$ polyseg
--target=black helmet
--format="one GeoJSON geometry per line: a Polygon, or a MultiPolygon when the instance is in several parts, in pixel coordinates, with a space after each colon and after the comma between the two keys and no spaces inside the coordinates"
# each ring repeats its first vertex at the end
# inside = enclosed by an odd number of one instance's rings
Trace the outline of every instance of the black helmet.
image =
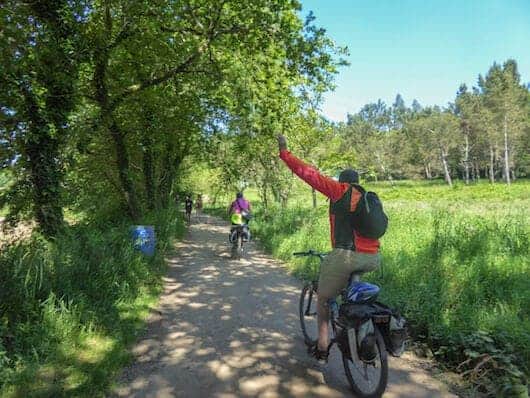
{"type": "Polygon", "coordinates": [[[236,198],[240,199],[238,198],[243,198],[243,193],[242,192],[238,192],[236,195],[236,198]]]}
{"type": "Polygon", "coordinates": [[[339,178],[339,182],[352,183],[358,183],[359,181],[359,177],[357,171],[356,171],[352,169],[345,169],[340,173],[339,178]]]}

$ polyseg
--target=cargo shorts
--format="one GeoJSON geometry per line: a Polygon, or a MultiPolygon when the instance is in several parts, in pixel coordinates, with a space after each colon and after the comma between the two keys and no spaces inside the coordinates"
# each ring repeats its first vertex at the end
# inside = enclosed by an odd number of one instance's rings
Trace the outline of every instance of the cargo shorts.
{"type": "Polygon", "coordinates": [[[352,272],[359,273],[374,271],[380,266],[380,253],[363,253],[345,249],[335,248],[327,255],[322,263],[321,268],[318,285],[318,297],[325,299],[329,299],[337,297],[341,291],[347,285],[349,276],[352,272]]]}

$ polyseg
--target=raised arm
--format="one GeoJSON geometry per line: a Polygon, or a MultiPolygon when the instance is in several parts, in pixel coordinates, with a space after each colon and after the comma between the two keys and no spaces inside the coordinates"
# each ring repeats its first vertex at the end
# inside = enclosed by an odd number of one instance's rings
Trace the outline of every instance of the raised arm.
{"type": "Polygon", "coordinates": [[[295,156],[287,150],[287,144],[284,136],[279,136],[278,140],[280,152],[280,157],[295,174],[312,187],[326,196],[333,202],[340,199],[348,187],[347,184],[340,183],[329,177],[322,174],[316,169],[295,156]]]}

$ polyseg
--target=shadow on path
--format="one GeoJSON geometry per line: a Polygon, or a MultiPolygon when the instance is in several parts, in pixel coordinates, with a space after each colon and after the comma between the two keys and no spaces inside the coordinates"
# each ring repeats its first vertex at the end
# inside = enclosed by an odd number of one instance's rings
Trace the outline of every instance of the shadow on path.
{"type": "MultiPolygon", "coordinates": [[[[199,223],[191,224],[186,239],[178,244],[178,254],[168,259],[169,271],[158,309],[150,319],[146,335],[133,349],[135,363],[125,369],[119,380],[120,385],[114,392],[114,396],[133,397],[334,397],[352,396],[342,369],[339,352],[335,349],[328,365],[319,365],[307,355],[299,327],[297,308],[301,284],[297,280],[287,275],[284,267],[249,244],[243,260],[237,261],[229,259],[228,227],[217,219],[201,215],[199,223]]],[[[414,368],[408,361],[392,360],[387,397],[441,397],[450,396],[443,387],[423,370],[414,368]]]]}

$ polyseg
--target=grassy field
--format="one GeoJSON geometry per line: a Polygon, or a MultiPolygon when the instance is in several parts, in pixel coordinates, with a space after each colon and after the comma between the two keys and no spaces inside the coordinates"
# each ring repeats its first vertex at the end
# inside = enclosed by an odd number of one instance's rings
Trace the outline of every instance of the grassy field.
{"type": "Polygon", "coordinates": [[[0,254],[0,374],[0,397],[104,397],[119,371],[131,359],[127,348],[142,330],[151,307],[157,302],[161,287],[161,278],[165,270],[164,254],[174,237],[184,231],[180,215],[173,209],[152,214],[142,221],[155,226],[157,235],[157,254],[152,258],[146,258],[133,249],[127,223],[100,225],[80,222],[67,228],[65,232],[53,241],[46,241],[36,234],[16,246],[4,248],[0,254]]]}
{"type": "MultiPolygon", "coordinates": [[[[529,240],[530,182],[523,181],[509,186],[501,184],[458,185],[451,189],[440,183],[399,182],[393,186],[383,183],[366,186],[380,194],[390,220],[388,232],[382,239],[383,268],[365,277],[382,286],[382,300],[401,309],[409,320],[414,337],[429,346],[434,356],[448,366],[465,374],[478,391],[497,396],[527,396],[526,382],[530,367],[530,281],[529,240]]],[[[258,205],[252,229],[266,249],[288,262],[291,271],[302,278],[315,272],[315,264],[290,257],[292,252],[308,249],[329,250],[327,204],[319,194],[319,207],[312,210],[310,191],[298,182],[293,185],[292,199],[287,209],[274,208],[264,209],[258,205]]],[[[255,200],[251,191],[247,196],[255,200]]]]}

